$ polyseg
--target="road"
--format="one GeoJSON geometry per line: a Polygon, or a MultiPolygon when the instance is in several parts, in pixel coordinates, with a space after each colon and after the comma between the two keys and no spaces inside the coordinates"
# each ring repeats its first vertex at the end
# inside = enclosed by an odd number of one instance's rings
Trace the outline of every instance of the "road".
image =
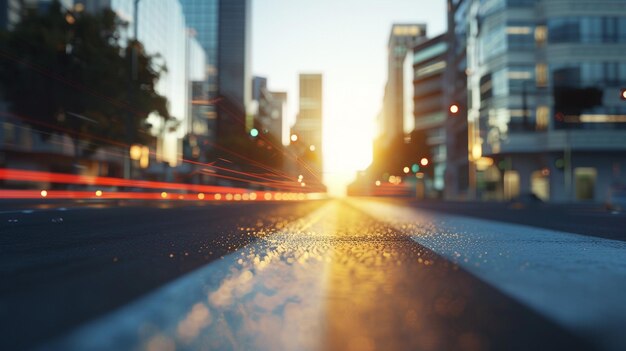
{"type": "Polygon", "coordinates": [[[3,284],[0,289],[0,311],[2,318],[0,349],[85,350],[141,349],[154,350],[207,349],[276,350],[478,350],[597,349],[616,350],[626,342],[619,331],[626,321],[626,300],[621,296],[626,283],[626,243],[534,228],[427,212],[404,204],[359,200],[325,200],[282,203],[232,203],[193,205],[64,206],[25,208],[0,212],[0,272],[3,284]],[[588,255],[573,259],[570,252],[579,252],[582,244],[588,255]],[[576,308],[589,298],[594,300],[587,309],[576,308]],[[604,288],[599,294],[588,284],[604,288]],[[556,241],[560,251],[551,251],[556,241]],[[511,247],[511,236],[518,241],[511,247]]]}

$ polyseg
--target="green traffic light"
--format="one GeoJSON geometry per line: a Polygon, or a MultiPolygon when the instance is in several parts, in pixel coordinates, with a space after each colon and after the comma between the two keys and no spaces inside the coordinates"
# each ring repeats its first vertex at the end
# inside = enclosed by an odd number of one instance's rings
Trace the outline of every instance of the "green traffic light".
{"type": "Polygon", "coordinates": [[[253,137],[257,137],[259,135],[259,131],[255,128],[254,128],[250,130],[250,135],[253,137]]]}
{"type": "Polygon", "coordinates": [[[420,168],[418,164],[413,164],[411,168],[412,172],[415,173],[419,172],[420,168]]]}

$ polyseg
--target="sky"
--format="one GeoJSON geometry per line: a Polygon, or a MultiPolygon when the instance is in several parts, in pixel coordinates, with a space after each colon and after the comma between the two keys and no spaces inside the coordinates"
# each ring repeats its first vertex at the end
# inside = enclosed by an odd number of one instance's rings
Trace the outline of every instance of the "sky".
{"type": "Polygon", "coordinates": [[[371,163],[372,141],[375,134],[375,120],[382,107],[382,102],[387,73],[387,43],[392,23],[426,23],[428,36],[432,37],[444,32],[446,28],[446,15],[445,0],[254,0],[253,4],[252,25],[252,71],[254,75],[268,78],[269,90],[288,92],[288,107],[287,114],[290,124],[294,123],[298,108],[298,74],[303,73],[323,73],[323,133],[324,181],[333,195],[342,195],[345,191],[345,186],[353,180],[357,171],[364,169],[371,163]]]}

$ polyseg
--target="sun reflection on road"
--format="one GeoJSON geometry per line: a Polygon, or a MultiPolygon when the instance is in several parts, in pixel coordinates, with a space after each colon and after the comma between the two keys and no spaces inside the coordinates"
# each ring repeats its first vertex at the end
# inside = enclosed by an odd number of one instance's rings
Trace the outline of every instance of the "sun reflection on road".
{"type": "Polygon", "coordinates": [[[425,229],[414,227],[397,230],[366,214],[348,202],[330,201],[304,217],[290,221],[273,221],[272,227],[263,227],[263,219],[259,219],[257,228],[239,228],[258,238],[255,242],[223,257],[83,331],[74,336],[67,349],[79,349],[83,346],[91,346],[98,337],[105,349],[180,350],[399,350],[436,350],[449,349],[473,351],[488,349],[490,341],[487,335],[500,328],[496,314],[507,310],[485,311],[471,302],[486,293],[483,287],[474,283],[453,264],[440,258],[412,241],[407,233],[425,229]]]}

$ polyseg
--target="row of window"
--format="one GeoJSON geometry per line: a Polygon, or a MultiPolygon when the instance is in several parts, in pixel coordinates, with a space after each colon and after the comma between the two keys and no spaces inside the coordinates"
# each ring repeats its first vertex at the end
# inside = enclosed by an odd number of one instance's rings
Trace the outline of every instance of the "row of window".
{"type": "Polygon", "coordinates": [[[626,62],[588,62],[586,63],[581,63],[557,65],[551,67],[553,86],[591,87],[589,86],[614,86],[626,84],[626,62]]]}
{"type": "MultiPolygon", "coordinates": [[[[551,65],[550,70],[553,87],[594,87],[617,86],[626,86],[626,62],[589,62],[585,63],[551,65]]],[[[539,84],[539,74],[544,75],[543,71],[531,66],[512,66],[483,76],[480,81],[481,98],[485,99],[492,96],[499,97],[507,96],[512,93],[516,94],[524,92],[533,93],[536,86],[544,86],[548,84],[539,84]]]]}
{"type": "Polygon", "coordinates": [[[533,7],[539,0],[480,0],[480,8],[479,10],[480,16],[487,16],[494,13],[508,8],[529,7],[533,7]]]}
{"type": "Polygon", "coordinates": [[[549,19],[547,23],[549,32],[548,39],[549,43],[626,43],[626,18],[622,17],[558,17],[549,19]]]}

